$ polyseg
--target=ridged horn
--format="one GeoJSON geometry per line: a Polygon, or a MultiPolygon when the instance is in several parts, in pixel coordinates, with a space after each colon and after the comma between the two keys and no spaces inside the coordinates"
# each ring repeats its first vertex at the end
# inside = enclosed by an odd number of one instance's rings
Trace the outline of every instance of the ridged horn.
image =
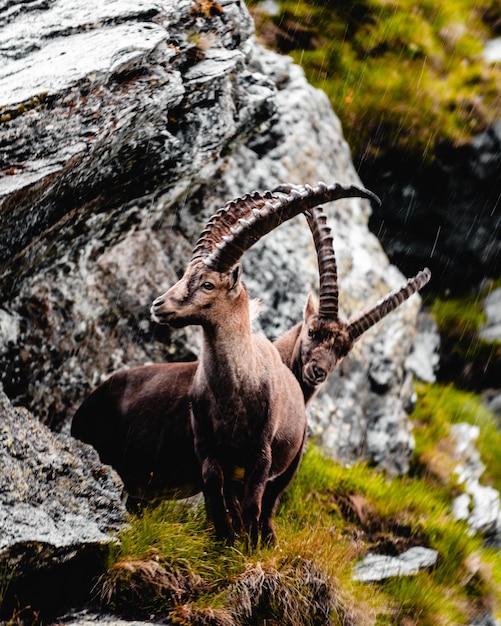
{"type": "Polygon", "coordinates": [[[348,321],[347,330],[353,341],[354,341],[370,328],[403,303],[407,299],[426,285],[431,277],[431,271],[427,268],[425,268],[415,276],[409,279],[405,285],[387,295],[366,312],[357,315],[348,321]]]}
{"type": "Polygon", "coordinates": [[[331,229],[327,226],[326,216],[321,206],[317,206],[305,212],[305,215],[312,234],[317,253],[317,257],[319,273],[319,306],[318,317],[338,321],[338,304],[339,294],[338,285],[337,268],[333,244],[333,237],[331,233],[331,229]]]}
{"type": "MultiPolygon", "coordinates": [[[[219,240],[207,255],[208,246],[203,242],[199,241],[195,247],[196,256],[205,256],[204,261],[206,265],[214,271],[225,272],[235,265],[244,253],[248,249],[265,235],[282,223],[300,213],[312,208],[316,205],[344,198],[361,197],[379,203],[379,198],[369,190],[355,185],[345,185],[338,183],[329,186],[320,182],[315,188],[308,185],[295,187],[291,187],[289,192],[269,193],[262,195],[254,192],[251,201],[257,211],[252,211],[230,229],[230,233],[223,241],[219,240]]],[[[208,228],[211,232],[204,235],[205,240],[217,241],[216,229],[208,228]]]]}
{"type": "Polygon", "coordinates": [[[192,251],[192,260],[199,257],[207,256],[214,248],[217,243],[221,241],[224,236],[229,236],[238,223],[239,219],[244,219],[258,209],[260,205],[272,197],[271,192],[266,192],[262,195],[258,192],[253,192],[230,201],[213,215],[207,223],[200,235],[192,251]]]}

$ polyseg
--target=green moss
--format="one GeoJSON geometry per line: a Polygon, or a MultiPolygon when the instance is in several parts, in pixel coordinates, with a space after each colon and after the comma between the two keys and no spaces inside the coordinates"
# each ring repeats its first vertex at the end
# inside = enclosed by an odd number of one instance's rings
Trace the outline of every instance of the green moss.
{"type": "Polygon", "coordinates": [[[415,410],[412,415],[415,426],[414,431],[416,443],[415,458],[416,462],[424,459],[427,463],[433,455],[435,459],[440,453],[440,443],[447,439],[450,434],[450,425],[464,422],[479,427],[479,437],[476,444],[486,469],[484,476],[485,481],[501,492],[501,457],[499,453],[501,446],[501,433],[498,428],[498,418],[483,403],[480,397],[473,393],[460,390],[451,385],[445,386],[420,383],[417,387],[419,399],[415,410]]]}
{"type": "Polygon", "coordinates": [[[299,472],[283,498],[276,517],[279,545],[246,555],[243,542],[231,547],[215,543],[202,504],[190,507],[168,502],[130,518],[130,528],[121,535],[121,543],[112,550],[108,569],[99,586],[105,607],[130,616],[156,615],[180,624],[217,624],[221,626],[240,624],[327,624],[327,612],[332,624],[412,623],[426,625],[466,623],[485,610],[499,612],[501,593],[501,558],[498,552],[485,547],[480,536],[471,536],[465,524],[452,518],[451,501],[461,488],[454,478],[452,465],[442,464],[437,472],[437,451],[452,452],[442,445],[449,437],[452,423],[466,422],[480,426],[480,434],[477,446],[488,469],[484,477],[499,490],[501,486],[500,436],[494,417],[474,394],[443,386],[418,384],[418,402],[414,415],[416,450],[412,475],[390,479],[364,463],[345,468],[327,458],[316,446],[310,445],[299,472]],[[400,553],[414,545],[424,545],[439,551],[437,566],[416,576],[392,578],[369,586],[353,580],[353,566],[366,552],[400,553]]]}
{"type": "MultiPolygon", "coordinates": [[[[482,478],[483,484],[489,484],[501,490],[501,461],[499,454],[501,443],[501,434],[498,429],[496,416],[486,408],[479,397],[472,393],[457,389],[451,385],[446,386],[421,383],[417,385],[418,403],[412,415],[414,426],[414,435],[416,443],[413,473],[453,495],[458,493],[461,487],[457,485],[452,463],[444,461],[444,457],[450,458],[454,453],[450,437],[452,425],[463,422],[479,426],[479,436],[475,445],[486,468],[482,478]]],[[[449,612],[450,622],[422,620],[418,623],[465,623],[453,615],[462,604],[461,596],[467,597],[471,608],[478,611],[487,610],[500,613],[501,561],[498,551],[485,547],[479,537],[472,537],[457,525],[448,527],[446,533],[439,531],[440,554],[448,557],[440,560],[434,576],[435,585],[430,586],[430,579],[426,578],[423,584],[429,590],[430,602],[437,598],[437,589],[443,594],[444,604],[439,615],[449,612]],[[449,582],[455,576],[462,583],[451,592],[447,590],[449,582]]],[[[420,604],[419,595],[424,588],[416,579],[393,582],[392,592],[397,598],[402,593],[406,598],[413,597],[413,604],[420,604]]],[[[427,524],[427,532],[433,536],[432,524],[427,524]]]]}
{"type": "Polygon", "coordinates": [[[480,295],[473,295],[458,299],[445,299],[437,298],[432,302],[431,311],[439,327],[439,330],[444,333],[455,334],[456,336],[467,335],[476,335],[482,326],[486,323],[486,318],[482,308],[482,299],[480,295]]]}
{"type": "Polygon", "coordinates": [[[441,339],[441,365],[440,376],[442,380],[454,380],[457,384],[469,389],[478,390],[490,387],[496,387],[501,375],[501,341],[488,341],[481,338],[479,332],[486,320],[482,305],[488,290],[479,294],[456,299],[447,299],[435,298],[431,305],[431,312],[437,323],[441,339]]]}
{"type": "Polygon", "coordinates": [[[475,6],[469,1],[434,3],[428,0],[410,1],[367,0],[353,3],[310,0],[279,0],[280,14],[272,19],[276,30],[273,35],[265,24],[270,21],[258,14],[257,26],[268,44],[288,52],[303,66],[309,80],[329,95],[335,112],[339,115],[356,163],[367,157],[377,157],[391,149],[411,151],[425,159],[432,158],[436,146],[443,141],[460,145],[498,116],[501,75],[499,68],[483,61],[481,53],[486,40],[494,35],[485,16],[489,15],[491,23],[501,16],[498,0],[492,0],[475,6]]]}

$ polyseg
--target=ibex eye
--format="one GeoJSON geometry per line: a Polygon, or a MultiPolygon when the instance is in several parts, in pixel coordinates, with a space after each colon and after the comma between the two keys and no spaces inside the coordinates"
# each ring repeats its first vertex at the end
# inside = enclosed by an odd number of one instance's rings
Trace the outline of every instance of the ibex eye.
{"type": "Polygon", "coordinates": [[[206,281],[202,284],[202,288],[209,291],[215,288],[214,284],[208,281],[206,281]]]}
{"type": "Polygon", "coordinates": [[[308,331],[308,335],[310,338],[314,338],[315,334],[315,330],[313,328],[309,328],[308,331]]]}

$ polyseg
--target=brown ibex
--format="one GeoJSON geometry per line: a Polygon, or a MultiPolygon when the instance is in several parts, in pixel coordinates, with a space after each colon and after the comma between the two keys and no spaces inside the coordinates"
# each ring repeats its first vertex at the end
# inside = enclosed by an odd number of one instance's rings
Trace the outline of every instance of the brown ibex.
{"type": "MultiPolygon", "coordinates": [[[[95,389],[79,408],[72,421],[72,435],[95,446],[103,462],[113,465],[122,478],[131,502],[158,497],[186,497],[200,492],[202,487],[200,468],[195,454],[189,414],[188,392],[199,362],[185,363],[165,363],[127,369],[115,373],[95,389]]],[[[302,386],[305,402],[308,402],[351,344],[339,343],[337,331],[339,323],[337,312],[337,273],[331,238],[320,209],[313,209],[308,221],[312,230],[317,252],[320,278],[318,314],[309,298],[303,322],[297,324],[275,343],[284,361],[292,370],[302,386]]],[[[430,274],[421,273],[403,288],[389,295],[383,305],[376,305],[363,319],[368,320],[367,329],[395,308],[406,298],[426,284],[430,274]]],[[[354,325],[354,341],[364,330],[363,320],[354,325]]],[[[232,201],[227,207],[240,206],[239,201],[232,201]]],[[[242,212],[233,215],[233,223],[242,212]]]]}
{"type": "MultiPolygon", "coordinates": [[[[189,392],[195,448],[201,467],[205,498],[209,505],[218,538],[227,538],[232,533],[226,511],[230,510],[237,529],[240,518],[253,546],[257,545],[259,532],[264,542],[275,538],[272,515],[279,497],[296,472],[302,455],[306,429],[306,418],[302,394],[296,379],[282,361],[275,347],[263,335],[252,335],[249,314],[249,296],[241,280],[241,266],[237,263],[245,251],[264,235],[281,223],[321,202],[329,201],[338,196],[339,186],[320,185],[315,189],[308,186],[292,188],[290,194],[278,196],[253,194],[253,214],[229,229],[223,215],[218,214],[207,225],[195,247],[184,275],[173,287],[154,301],[151,310],[154,321],[179,327],[191,324],[201,325],[203,330],[202,357],[189,392]],[[234,470],[243,467],[243,497],[236,499],[232,484],[234,470]]],[[[353,342],[348,327],[338,333],[340,346],[344,344],[343,357],[353,342]]],[[[360,319],[356,326],[362,330],[368,322],[360,319]]]]}

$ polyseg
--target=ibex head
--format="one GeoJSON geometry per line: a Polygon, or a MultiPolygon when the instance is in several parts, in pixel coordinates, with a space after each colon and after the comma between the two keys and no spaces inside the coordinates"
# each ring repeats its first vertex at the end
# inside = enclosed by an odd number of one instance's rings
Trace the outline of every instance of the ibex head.
{"type": "MultiPolygon", "coordinates": [[[[331,232],[326,223],[326,217],[319,205],[318,206],[304,212],[312,233],[317,253],[319,276],[319,307],[317,311],[310,295],[306,306],[303,323],[292,356],[291,365],[302,384],[305,397],[326,380],[337,364],[349,353],[357,339],[365,332],[406,300],[411,295],[420,289],[429,281],[431,274],[427,268],[412,278],[402,287],[390,293],[386,297],[364,312],[353,317],[347,322],[339,317],[338,302],[339,297],[337,268],[331,232]]],[[[275,192],[289,193],[294,187],[290,185],[282,185],[275,192]]]]}
{"type": "Polygon", "coordinates": [[[246,292],[241,280],[241,265],[237,264],[229,270],[223,273],[210,270],[201,259],[195,259],[188,266],[183,276],[177,283],[161,296],[154,301],[151,309],[152,319],[156,322],[162,324],[168,324],[174,327],[180,327],[190,324],[203,326],[206,320],[213,319],[224,298],[231,301],[235,301],[246,292]]]}
{"type": "Polygon", "coordinates": [[[296,346],[296,353],[293,357],[297,367],[302,367],[301,380],[311,387],[316,387],[324,382],[337,364],[350,350],[353,342],[347,330],[346,325],[338,316],[338,292],[337,269],[331,232],[326,223],[326,217],[321,207],[317,206],[305,212],[309,227],[312,233],[316,249],[319,273],[319,307],[317,311],[310,294],[304,313],[304,320],[296,346]]]}
{"type": "Polygon", "coordinates": [[[215,214],[208,222],[193,250],[192,257],[182,278],[164,294],[155,300],[151,308],[152,320],[176,326],[211,323],[217,318],[218,308],[222,309],[229,298],[235,306],[239,300],[248,306],[248,295],[241,281],[241,270],[238,262],[244,252],[265,235],[280,224],[322,202],[326,202],[347,197],[363,197],[377,201],[376,196],[369,191],[354,185],[344,186],[338,183],[330,186],[320,183],[315,187],[290,187],[286,192],[262,194],[255,192],[233,200],[215,214]]]}
{"type": "Polygon", "coordinates": [[[305,312],[305,319],[296,348],[297,352],[295,362],[303,364],[302,379],[312,387],[322,384],[340,361],[351,351],[354,344],[364,333],[398,307],[408,298],[427,284],[431,277],[430,269],[425,268],[400,288],[393,291],[363,313],[355,315],[347,321],[333,317],[323,317],[317,312],[310,296],[305,312]]]}
{"type": "Polygon", "coordinates": [[[310,300],[308,305],[298,349],[302,351],[300,360],[304,364],[303,379],[311,385],[322,383],[336,366],[351,350],[355,342],[370,328],[399,306],[408,298],[427,284],[431,277],[431,271],[427,268],[408,280],[406,284],[390,293],[373,306],[345,321],[338,316],[338,287],[336,265],[330,232],[325,223],[325,215],[318,213],[319,207],[315,207],[311,213],[306,215],[316,244],[320,277],[319,302],[319,310],[317,314],[310,300]]]}
{"type": "Polygon", "coordinates": [[[326,380],[335,367],[350,350],[353,342],[347,330],[346,325],[342,320],[329,319],[320,317],[310,295],[304,313],[304,321],[296,348],[296,364],[302,364],[301,379],[311,387],[319,386],[326,380]]]}

